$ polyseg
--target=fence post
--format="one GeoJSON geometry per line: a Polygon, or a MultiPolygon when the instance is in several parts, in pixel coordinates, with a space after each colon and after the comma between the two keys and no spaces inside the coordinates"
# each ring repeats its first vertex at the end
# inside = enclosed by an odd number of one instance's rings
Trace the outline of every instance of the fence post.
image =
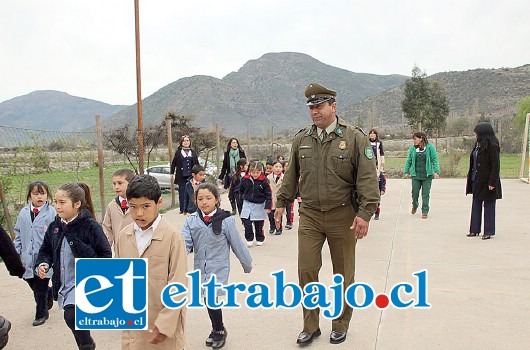
{"type": "Polygon", "coordinates": [[[99,186],[100,193],[101,215],[101,219],[103,223],[105,212],[105,203],[106,205],[105,198],[104,175],[103,170],[104,165],[103,150],[103,137],[102,132],[101,119],[100,115],[96,115],[96,126],[98,157],[99,186]]]}
{"type": "Polygon", "coordinates": [[[219,122],[216,122],[216,164],[217,168],[216,179],[219,175],[220,169],[220,133],[219,122]]]}
{"type": "MultiPolygon", "coordinates": [[[[173,155],[172,144],[172,127],[171,123],[172,119],[167,113],[165,120],[166,120],[167,133],[168,153],[169,157],[169,161],[171,164],[173,155]]],[[[175,206],[175,196],[174,185],[174,181],[170,181],[171,201],[171,207],[174,208],[175,206]]]]}
{"type": "Polygon", "coordinates": [[[9,211],[8,205],[5,196],[3,188],[3,184],[0,183],[0,199],[2,202],[4,213],[12,241],[15,237],[13,225],[9,211]]]}
{"type": "MultiPolygon", "coordinates": [[[[519,175],[519,179],[523,179],[525,163],[525,159],[526,155],[527,147],[530,143],[529,136],[529,129],[530,113],[528,113],[526,119],[525,126],[523,143],[523,147],[521,157],[521,163],[519,175]]],[[[530,181],[530,154],[529,156],[528,162],[529,170],[529,183],[530,181]]],[[[530,149],[529,147],[529,151],[530,153],[530,149]]]]}

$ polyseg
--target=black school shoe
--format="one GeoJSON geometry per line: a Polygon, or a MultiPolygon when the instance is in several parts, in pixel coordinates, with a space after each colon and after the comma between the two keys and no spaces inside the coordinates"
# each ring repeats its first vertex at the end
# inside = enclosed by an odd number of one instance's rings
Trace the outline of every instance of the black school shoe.
{"type": "Polygon", "coordinates": [[[46,315],[46,316],[39,318],[35,318],[35,319],[32,324],[34,326],[39,326],[45,323],[46,321],[49,317],[49,315],[46,315]]]}
{"type": "Polygon", "coordinates": [[[275,229],[270,229],[269,232],[269,234],[273,235],[275,233],[275,229]]]}
{"type": "Polygon", "coordinates": [[[282,230],[276,230],[275,236],[276,235],[281,235],[282,234],[282,230]]]}
{"type": "Polygon", "coordinates": [[[227,337],[227,333],[226,329],[224,329],[220,331],[216,331],[213,333],[213,337],[212,348],[215,349],[219,349],[223,347],[225,345],[227,337]]]}
{"type": "Polygon", "coordinates": [[[205,342],[205,345],[208,347],[212,347],[213,342],[213,338],[215,331],[216,330],[212,329],[211,332],[205,342]]]}

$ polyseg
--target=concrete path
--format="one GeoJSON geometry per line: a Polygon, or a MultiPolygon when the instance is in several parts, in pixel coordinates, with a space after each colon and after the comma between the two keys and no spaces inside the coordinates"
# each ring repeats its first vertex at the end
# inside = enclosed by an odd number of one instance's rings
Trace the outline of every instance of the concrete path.
{"type": "MultiPolygon", "coordinates": [[[[464,195],[464,179],[441,179],[434,182],[431,195],[431,211],[428,219],[422,220],[420,214],[410,215],[410,180],[388,180],[388,192],[382,198],[381,220],[371,222],[368,237],[358,242],[356,280],[372,285],[377,293],[388,292],[396,284],[402,282],[416,283],[413,273],[424,269],[428,271],[428,301],[433,308],[397,310],[391,307],[382,310],[372,307],[354,312],[346,342],[340,345],[331,345],[328,340],[332,321],[321,319],[322,336],[314,341],[310,348],[319,349],[530,349],[530,214],[530,186],[517,180],[503,180],[504,199],[497,202],[497,237],[484,242],[479,238],[467,238],[471,198],[464,195]]],[[[6,349],[74,349],[74,341],[62,318],[62,312],[55,306],[47,323],[39,327],[32,327],[34,304],[30,289],[24,282],[8,276],[5,268],[0,268],[0,313],[12,321],[11,339],[6,349]]],[[[227,349],[298,349],[295,340],[302,327],[302,310],[256,310],[224,310],[225,325],[228,331],[227,349]]],[[[264,246],[249,248],[254,260],[254,269],[251,274],[244,274],[236,258],[232,256],[231,282],[257,282],[272,283],[270,273],[279,269],[285,269],[288,281],[296,283],[297,235],[298,218],[296,214],[294,228],[280,236],[267,236],[264,246]]],[[[211,328],[206,310],[189,310],[187,322],[188,349],[206,349],[203,343],[211,328]]],[[[119,349],[119,332],[111,331],[93,332],[99,349],[119,349]]],[[[321,282],[331,285],[331,267],[328,247],[324,245],[321,282]]],[[[164,215],[180,228],[185,218],[173,210],[164,215]]],[[[193,256],[189,255],[188,260],[190,270],[193,265],[193,256]]],[[[223,207],[229,206],[225,195],[223,207]]]]}

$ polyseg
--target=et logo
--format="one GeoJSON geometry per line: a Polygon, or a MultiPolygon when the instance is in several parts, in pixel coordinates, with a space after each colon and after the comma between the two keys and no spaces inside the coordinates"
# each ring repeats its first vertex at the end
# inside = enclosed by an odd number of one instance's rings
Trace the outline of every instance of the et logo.
{"type": "Polygon", "coordinates": [[[75,323],[76,329],[83,330],[146,330],[148,322],[147,317],[147,259],[123,259],[119,258],[107,259],[83,259],[76,259],[75,266],[75,323]]]}

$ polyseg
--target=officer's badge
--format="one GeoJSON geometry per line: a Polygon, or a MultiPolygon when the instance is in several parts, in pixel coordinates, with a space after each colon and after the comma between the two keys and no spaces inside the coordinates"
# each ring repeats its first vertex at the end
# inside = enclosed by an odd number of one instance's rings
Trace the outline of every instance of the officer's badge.
{"type": "Polygon", "coordinates": [[[374,155],[372,147],[370,146],[365,148],[365,152],[364,152],[366,157],[370,160],[374,158],[374,155]]]}
{"type": "Polygon", "coordinates": [[[336,132],[339,136],[343,134],[343,132],[341,128],[338,128],[336,131],[336,132]]]}
{"type": "Polygon", "coordinates": [[[346,149],[346,141],[340,141],[339,144],[339,149],[343,150],[346,149]]]}

